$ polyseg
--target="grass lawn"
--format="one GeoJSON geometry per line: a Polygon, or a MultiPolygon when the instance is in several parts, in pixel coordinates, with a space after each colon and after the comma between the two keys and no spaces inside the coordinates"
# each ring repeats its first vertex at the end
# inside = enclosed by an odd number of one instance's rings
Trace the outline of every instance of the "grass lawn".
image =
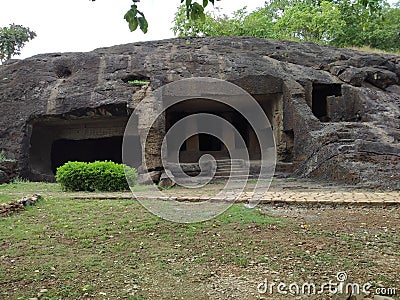
{"type": "Polygon", "coordinates": [[[0,194],[0,204],[5,203],[7,203],[14,200],[17,200],[15,196],[6,194],[2,195],[4,194],[0,194]]]}
{"type": "Polygon", "coordinates": [[[58,192],[62,192],[61,188],[58,184],[44,183],[37,183],[27,182],[21,181],[23,182],[18,182],[7,184],[0,184],[0,204],[9,202],[14,200],[18,200],[26,196],[32,196],[33,193],[41,192],[39,193],[58,192]]]}
{"type": "MultiPolygon", "coordinates": [[[[335,279],[336,272],[346,270],[356,282],[367,280],[388,287],[400,287],[398,273],[400,265],[399,211],[393,210],[393,220],[381,227],[382,214],[389,214],[384,210],[376,215],[378,219],[360,230],[345,226],[345,220],[365,222],[363,218],[371,218],[370,210],[360,216],[346,215],[346,210],[322,211],[318,218],[316,212],[294,213],[290,210],[273,213],[263,208],[250,210],[241,205],[235,205],[217,219],[197,224],[178,224],[165,221],[147,212],[136,200],[74,200],[64,197],[59,185],[20,183],[0,186],[1,197],[4,201],[21,193],[27,195],[40,191],[45,198],[34,207],[8,217],[0,218],[0,299],[27,299],[39,296],[44,299],[259,299],[256,286],[266,278],[277,281],[294,282],[314,281],[320,283],[335,279]],[[57,197],[46,198],[46,192],[58,193],[57,197]],[[307,214],[312,217],[304,219],[307,214]]],[[[287,296],[274,295],[269,299],[293,299],[287,296]]],[[[326,299],[319,295],[316,299],[326,299]]]]}

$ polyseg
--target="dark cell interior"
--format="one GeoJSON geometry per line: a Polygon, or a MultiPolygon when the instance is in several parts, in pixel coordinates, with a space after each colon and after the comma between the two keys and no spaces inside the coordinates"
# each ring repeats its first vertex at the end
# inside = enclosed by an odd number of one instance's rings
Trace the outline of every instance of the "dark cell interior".
{"type": "MultiPolygon", "coordinates": [[[[246,146],[249,147],[249,135],[250,135],[249,131],[253,131],[254,132],[246,118],[239,114],[236,114],[232,122],[232,124],[236,129],[237,130],[244,141],[246,146]]],[[[237,140],[235,140],[235,144],[236,148],[240,148],[241,143],[237,140]]]]}
{"type": "MultiPolygon", "coordinates": [[[[242,115],[226,105],[218,104],[215,108],[215,110],[204,110],[203,107],[216,105],[213,101],[202,99],[201,106],[193,100],[190,106],[186,106],[178,103],[168,110],[166,117],[167,131],[175,124],[184,118],[192,114],[210,114],[218,116],[226,120],[234,126],[241,136],[247,147],[249,147],[250,133],[254,132],[249,123],[242,115]]],[[[224,150],[224,143],[217,138],[208,134],[198,134],[198,152],[219,152],[224,150]]],[[[184,152],[188,150],[188,145],[186,140],[180,148],[180,152],[184,152]]],[[[237,139],[235,139],[236,148],[240,148],[241,145],[237,139]]],[[[169,144],[167,149],[173,149],[174,145],[169,144]]],[[[229,156],[228,152],[224,153],[224,158],[229,156]]]]}
{"type": "Polygon", "coordinates": [[[318,84],[314,83],[312,93],[312,109],[313,113],[316,117],[322,121],[327,121],[327,97],[332,96],[342,96],[341,85],[339,84],[318,84]]]}
{"type": "Polygon", "coordinates": [[[51,152],[51,167],[53,172],[55,173],[56,169],[69,161],[74,161],[93,162],[97,160],[110,160],[118,163],[122,163],[122,144],[123,136],[118,136],[116,137],[94,139],[76,140],[60,139],[53,142],[51,152]]]}
{"type": "Polygon", "coordinates": [[[199,134],[199,150],[202,151],[221,151],[222,149],[222,143],[219,139],[214,136],[207,134],[199,134]]]}
{"type": "Polygon", "coordinates": [[[186,141],[184,141],[181,146],[180,151],[180,152],[188,150],[187,149],[187,145],[186,141]]]}
{"type": "MultiPolygon", "coordinates": [[[[35,181],[54,181],[55,172],[58,167],[69,161],[75,161],[92,162],[98,160],[110,160],[118,163],[122,163],[122,151],[123,137],[128,119],[128,111],[125,105],[107,105],[94,109],[84,108],[74,111],[69,115],[46,117],[32,120],[30,124],[31,132],[29,147],[29,163],[27,173],[30,180],[35,181]]],[[[139,135],[133,123],[133,127],[123,142],[129,141],[128,147],[129,151],[125,151],[124,161],[129,165],[136,168],[141,165],[142,153],[139,135]]]]}
{"type": "Polygon", "coordinates": [[[142,150],[140,138],[139,136],[132,136],[126,135],[124,141],[124,145],[123,160],[124,164],[128,165],[132,167],[137,168],[141,165],[142,161],[142,150]]]}

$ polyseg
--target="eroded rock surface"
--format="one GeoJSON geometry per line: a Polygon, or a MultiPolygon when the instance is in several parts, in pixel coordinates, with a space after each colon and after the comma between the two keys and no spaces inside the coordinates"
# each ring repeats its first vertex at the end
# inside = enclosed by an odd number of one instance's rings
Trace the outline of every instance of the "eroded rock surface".
{"type": "Polygon", "coordinates": [[[5,160],[7,161],[0,161],[0,184],[7,183],[9,183],[12,178],[16,177],[16,162],[14,161],[9,161],[5,160]]]}
{"type": "Polygon", "coordinates": [[[0,67],[0,150],[4,149],[8,156],[18,161],[17,174],[36,180],[53,180],[56,167],[67,159],[89,159],[93,158],[93,152],[103,152],[116,161],[122,159],[111,145],[120,144],[127,120],[132,113],[138,116],[136,129],[130,133],[137,151],[131,158],[133,165],[140,166],[145,157],[148,161],[147,170],[159,172],[162,168],[160,149],[169,118],[168,113],[153,124],[147,123],[162,105],[152,97],[153,91],[162,86],[180,79],[195,77],[212,77],[230,81],[242,87],[262,103],[269,112],[277,146],[278,162],[293,164],[294,175],[377,187],[400,188],[400,87],[400,57],[395,55],[382,55],[321,46],[311,43],[300,43],[250,38],[226,38],[186,38],[123,45],[99,49],[86,53],[58,53],[38,55],[24,60],[14,60],[0,67]],[[147,104],[140,112],[134,110],[142,100],[147,104]],[[149,140],[143,140],[143,132],[151,127],[149,140]],[[86,154],[84,149],[93,149],[86,154]]]}

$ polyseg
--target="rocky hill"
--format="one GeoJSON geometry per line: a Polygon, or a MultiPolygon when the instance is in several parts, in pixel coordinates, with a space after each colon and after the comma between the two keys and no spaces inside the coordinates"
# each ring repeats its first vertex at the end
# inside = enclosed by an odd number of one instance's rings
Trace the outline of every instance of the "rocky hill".
{"type": "MultiPolygon", "coordinates": [[[[291,165],[292,175],[384,188],[400,188],[400,56],[384,55],[321,46],[311,43],[301,43],[243,37],[221,37],[217,38],[185,38],[130,44],[98,49],[87,53],[56,53],[39,55],[23,60],[11,60],[0,67],[0,150],[4,150],[9,158],[17,160],[17,174],[36,180],[52,180],[55,165],[62,155],[57,145],[58,141],[81,141],[110,139],[123,135],[124,125],[140,101],[148,99],[155,89],[183,78],[200,77],[212,77],[229,81],[239,85],[260,101],[274,101],[273,122],[279,163],[291,165]],[[133,80],[149,82],[149,85],[132,85],[133,80]]],[[[141,140],[142,157],[150,157],[149,170],[160,170],[162,166],[159,157],[159,145],[166,128],[162,121],[162,128],[152,138],[151,143],[141,140]]],[[[149,101],[148,110],[140,112],[137,136],[141,139],[141,130],[146,127],[145,116],[156,104],[149,101]]]]}

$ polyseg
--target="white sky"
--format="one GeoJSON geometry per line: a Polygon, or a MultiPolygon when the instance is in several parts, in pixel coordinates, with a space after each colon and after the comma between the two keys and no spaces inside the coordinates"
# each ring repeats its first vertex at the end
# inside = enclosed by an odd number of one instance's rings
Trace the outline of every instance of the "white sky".
{"type": "MultiPolygon", "coordinates": [[[[138,4],[139,9],[143,11],[149,23],[149,33],[143,34],[139,29],[131,34],[123,16],[133,3],[129,0],[97,0],[93,2],[89,0],[11,0],[0,0],[0,28],[13,23],[26,26],[37,33],[37,37],[25,45],[21,55],[14,58],[25,58],[39,53],[90,51],[96,48],[128,43],[142,41],[163,39],[175,37],[170,29],[175,13],[181,0],[143,0],[138,4]]],[[[233,11],[243,7],[245,2],[250,11],[263,5],[265,0],[250,0],[244,1],[223,0],[220,2],[216,2],[216,6],[221,7],[223,13],[229,14],[233,11]]]]}

